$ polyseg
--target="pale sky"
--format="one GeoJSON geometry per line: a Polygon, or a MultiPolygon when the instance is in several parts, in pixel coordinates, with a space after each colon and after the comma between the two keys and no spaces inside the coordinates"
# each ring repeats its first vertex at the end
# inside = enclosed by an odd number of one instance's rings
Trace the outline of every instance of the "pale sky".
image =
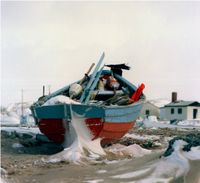
{"type": "Polygon", "coordinates": [[[144,92],[148,99],[156,99],[161,98],[170,99],[172,91],[178,91],[178,99],[189,100],[196,100],[200,101],[200,2],[86,2],[69,2],[65,1],[55,2],[48,1],[44,2],[32,1],[34,2],[16,2],[2,1],[1,6],[1,99],[3,105],[15,102],[20,102],[21,98],[21,89],[24,88],[24,100],[29,101],[36,100],[42,93],[42,85],[51,85],[51,90],[54,91],[70,83],[83,77],[92,62],[97,62],[103,51],[105,52],[105,56],[104,63],[108,64],[115,63],[127,63],[133,68],[129,71],[124,71],[124,76],[135,85],[139,85],[142,81],[146,86],[144,92]]]}

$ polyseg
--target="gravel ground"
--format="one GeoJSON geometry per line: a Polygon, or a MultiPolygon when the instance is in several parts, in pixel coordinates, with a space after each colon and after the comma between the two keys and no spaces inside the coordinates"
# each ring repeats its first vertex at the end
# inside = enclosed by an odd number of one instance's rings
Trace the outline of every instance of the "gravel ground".
{"type": "MultiPolygon", "coordinates": [[[[167,129],[135,129],[130,132],[137,135],[148,136],[155,135],[159,137],[155,140],[136,140],[129,138],[124,138],[117,142],[126,145],[136,143],[146,148],[151,149],[155,152],[145,156],[141,158],[131,159],[127,162],[121,161],[116,164],[107,164],[103,163],[97,164],[77,165],[71,164],[64,162],[54,164],[50,164],[42,163],[41,159],[49,157],[49,155],[54,154],[63,150],[62,147],[51,142],[42,142],[27,136],[20,137],[16,134],[9,135],[5,132],[1,132],[1,166],[6,172],[5,174],[2,170],[2,177],[10,183],[23,183],[32,182],[43,183],[48,182],[52,183],[57,182],[63,183],[80,182],[86,182],[90,180],[99,180],[100,183],[102,178],[106,182],[119,182],[122,180],[112,179],[111,180],[110,176],[120,169],[125,171],[138,169],[139,167],[154,161],[158,160],[166,149],[169,140],[178,135],[183,135],[191,133],[200,133],[194,129],[187,130],[167,129]],[[106,172],[103,174],[97,174],[97,172],[102,170],[106,172]],[[162,144],[157,146],[154,144],[160,144],[158,143],[162,144]]],[[[188,174],[185,179],[185,183],[199,183],[199,176],[196,172],[200,172],[200,162],[194,161],[190,163],[192,164],[191,168],[188,174]]],[[[180,179],[173,182],[183,182],[183,179],[180,179]]]]}

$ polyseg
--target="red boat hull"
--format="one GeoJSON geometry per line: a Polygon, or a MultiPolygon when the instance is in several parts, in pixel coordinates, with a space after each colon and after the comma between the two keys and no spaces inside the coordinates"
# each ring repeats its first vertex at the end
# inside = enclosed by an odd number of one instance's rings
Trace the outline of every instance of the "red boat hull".
{"type": "MultiPolygon", "coordinates": [[[[89,118],[84,120],[86,124],[90,130],[93,136],[93,140],[99,137],[102,138],[101,144],[104,145],[116,140],[120,139],[122,137],[133,127],[135,123],[134,121],[130,122],[115,122],[117,123],[111,122],[103,122],[101,118],[89,118]]],[[[61,119],[40,119],[38,125],[40,129],[40,131],[44,134],[51,140],[55,142],[60,144],[64,143],[65,137],[65,132],[66,130],[64,121],[61,119]]]]}

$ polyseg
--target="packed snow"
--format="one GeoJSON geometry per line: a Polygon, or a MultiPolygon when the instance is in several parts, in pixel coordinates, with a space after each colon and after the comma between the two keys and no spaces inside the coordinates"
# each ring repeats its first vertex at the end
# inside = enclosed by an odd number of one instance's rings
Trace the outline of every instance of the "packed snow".
{"type": "Polygon", "coordinates": [[[162,128],[195,128],[200,129],[200,121],[198,120],[185,120],[178,122],[178,124],[177,125],[171,124],[170,125],[170,121],[158,121],[156,117],[157,116],[148,116],[150,117],[143,119],[145,120],[139,120],[137,121],[137,125],[142,127],[149,128],[155,128],[153,129],[162,128]]]}
{"type": "Polygon", "coordinates": [[[62,95],[57,95],[59,96],[53,97],[47,101],[43,104],[44,106],[49,105],[64,104],[64,103],[69,104],[79,104],[81,103],[74,101],[76,100],[73,100],[66,96],[62,95]]]}
{"type": "MultiPolygon", "coordinates": [[[[72,119],[71,123],[76,133],[76,137],[73,143],[70,147],[66,148],[61,152],[49,158],[49,162],[69,161],[70,162],[77,163],[81,163],[83,159],[84,160],[93,160],[98,159],[103,156],[106,156],[106,153],[100,144],[101,140],[100,138],[93,140],[92,139],[92,135],[90,131],[84,122],[85,120],[83,116],[78,116],[78,114],[73,113],[72,109],[71,111],[72,119]]],[[[124,155],[122,156],[140,157],[151,152],[150,150],[146,150],[136,144],[129,146],[117,145],[119,146],[117,148],[112,146],[106,150],[115,154],[124,155]]],[[[45,105],[54,105],[58,103],[65,103],[69,104],[73,103],[77,103],[78,102],[73,102],[73,100],[67,97],[63,96],[58,96],[51,99],[44,104],[45,105]]]]}
{"type": "Polygon", "coordinates": [[[104,182],[104,179],[94,179],[96,180],[91,180],[83,181],[86,183],[97,183],[104,182]]]}
{"type": "MultiPolygon", "coordinates": [[[[54,163],[64,161],[80,164],[90,162],[99,163],[105,163],[110,166],[113,164],[129,161],[130,159],[107,160],[107,155],[112,152],[116,157],[121,156],[125,158],[140,158],[143,156],[153,154],[155,150],[147,150],[136,144],[134,144],[127,146],[120,144],[114,144],[111,146],[103,149],[100,144],[101,139],[92,140],[92,135],[90,131],[84,123],[84,117],[77,114],[71,111],[72,115],[72,126],[76,133],[74,142],[68,147],[59,153],[51,156],[43,162],[54,163]]],[[[177,140],[173,145],[174,150],[170,156],[157,159],[148,164],[144,164],[140,169],[128,170],[122,171],[119,166],[120,171],[110,174],[110,170],[106,169],[96,171],[96,173],[99,177],[88,179],[83,182],[103,182],[107,179],[101,179],[101,176],[105,174],[109,176],[109,179],[116,180],[123,182],[135,182],[139,183],[158,182],[171,182],[175,179],[186,176],[190,169],[190,161],[200,161],[200,146],[194,147],[193,146],[189,152],[182,151],[182,147],[187,143],[182,140],[177,140]]],[[[140,121],[141,128],[155,129],[162,128],[193,128],[200,129],[199,120],[188,121],[182,121],[177,124],[179,125],[172,125],[167,121],[159,121],[153,115],[148,118],[140,121]]],[[[11,134],[14,132],[20,135],[26,134],[30,134],[34,137],[40,132],[38,128],[14,127],[1,127],[1,131],[5,131],[11,134]]],[[[51,99],[44,104],[47,105],[53,105],[63,103],[73,104],[77,102],[63,96],[59,96],[51,99]]],[[[15,110],[21,106],[19,105],[12,105],[7,108],[1,115],[12,117],[16,119],[20,116],[20,110],[15,110]]],[[[140,135],[132,133],[133,134],[128,133],[124,137],[140,140],[151,140],[155,141],[159,139],[159,136],[153,135],[140,135]]],[[[18,143],[13,143],[11,148],[16,149],[23,147],[18,143]]],[[[3,176],[0,181],[5,182],[3,176]]]]}
{"type": "Polygon", "coordinates": [[[30,134],[32,136],[36,136],[37,134],[41,134],[40,130],[38,130],[40,129],[36,127],[34,128],[20,127],[1,127],[1,131],[5,131],[9,133],[8,134],[14,133],[15,132],[20,135],[26,134],[30,134]]]}
{"type": "Polygon", "coordinates": [[[190,152],[183,152],[182,148],[184,144],[185,146],[186,142],[181,140],[176,140],[173,146],[174,150],[174,151],[170,156],[162,158],[158,160],[147,166],[144,166],[143,169],[138,170],[112,176],[113,179],[127,179],[131,178],[133,180],[138,180],[135,182],[139,183],[160,182],[169,182],[173,180],[178,178],[183,177],[187,174],[190,168],[190,160],[200,160],[200,147],[192,147],[190,152]]]}
{"type": "Polygon", "coordinates": [[[21,104],[23,103],[16,103],[10,104],[6,107],[2,107],[0,115],[1,123],[2,126],[18,126],[20,123],[20,117],[22,114],[22,106],[23,106],[23,115],[26,117],[29,124],[32,125],[34,124],[34,121],[31,115],[31,110],[29,109],[32,103],[30,102],[24,102],[23,105],[21,104]]]}
{"type": "Polygon", "coordinates": [[[140,140],[157,140],[160,138],[158,136],[154,135],[140,135],[132,133],[130,134],[131,133],[127,133],[124,137],[135,139],[140,140]]]}
{"type": "Polygon", "coordinates": [[[101,157],[99,156],[104,156],[105,154],[104,150],[103,149],[100,144],[101,139],[98,139],[92,140],[92,135],[84,122],[85,119],[81,117],[80,117],[76,114],[72,114],[72,122],[71,120],[72,125],[75,130],[76,134],[76,138],[72,145],[69,147],[64,149],[64,151],[52,156],[49,158],[49,162],[69,161],[70,162],[77,163],[81,163],[82,161],[83,160],[88,159],[92,160],[93,159],[97,159],[101,157]]]}
{"type": "Polygon", "coordinates": [[[178,125],[185,126],[199,127],[200,127],[200,120],[186,120],[178,122],[178,125]]]}
{"type": "Polygon", "coordinates": [[[127,146],[119,144],[113,144],[113,145],[105,149],[109,152],[111,152],[117,155],[124,156],[137,157],[141,157],[147,154],[149,154],[153,151],[145,149],[140,146],[141,145],[134,144],[127,146]]]}

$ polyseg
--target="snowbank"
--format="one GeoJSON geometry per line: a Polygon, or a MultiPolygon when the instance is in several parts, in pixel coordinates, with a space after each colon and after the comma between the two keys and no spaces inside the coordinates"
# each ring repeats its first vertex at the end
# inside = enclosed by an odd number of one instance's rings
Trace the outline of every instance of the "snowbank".
{"type": "Polygon", "coordinates": [[[1,174],[0,179],[0,183],[7,183],[7,181],[5,180],[7,177],[8,173],[4,168],[0,167],[0,176],[1,174]]]}
{"type": "Polygon", "coordinates": [[[151,150],[149,150],[145,149],[140,146],[136,144],[135,144],[128,146],[123,145],[119,144],[115,144],[105,149],[109,152],[111,152],[117,155],[124,156],[137,157],[141,157],[147,154],[151,153],[151,150]]]}
{"type": "Polygon", "coordinates": [[[148,119],[149,121],[158,122],[158,120],[156,116],[148,116],[148,119]]]}
{"type": "Polygon", "coordinates": [[[161,138],[159,136],[153,135],[142,135],[142,136],[137,134],[131,133],[133,134],[127,133],[124,137],[130,138],[138,140],[158,140],[161,138]]]}
{"type": "Polygon", "coordinates": [[[200,120],[186,120],[178,122],[178,125],[187,126],[200,127],[200,120]]]}
{"type": "MultiPolygon", "coordinates": [[[[22,103],[12,103],[14,104],[9,104],[7,107],[3,108],[3,109],[0,114],[1,121],[1,125],[4,126],[4,125],[11,126],[15,126],[20,124],[20,117],[22,114],[22,103]]],[[[30,107],[32,103],[30,102],[24,102],[23,105],[23,114],[29,119],[27,120],[33,122],[33,120],[31,116],[31,110],[28,108],[30,107]]]]}
{"type": "Polygon", "coordinates": [[[174,151],[171,155],[167,157],[163,157],[162,159],[158,160],[147,166],[144,166],[143,169],[136,171],[127,172],[122,174],[111,176],[111,178],[116,179],[127,179],[131,178],[133,180],[137,180],[137,183],[161,182],[170,182],[184,177],[188,172],[190,168],[190,160],[200,160],[200,146],[194,147],[191,148],[191,151],[187,152],[183,152],[182,147],[186,144],[187,144],[185,141],[181,140],[177,140],[173,145],[174,151]]]}
{"type": "Polygon", "coordinates": [[[1,127],[1,131],[5,131],[9,133],[10,134],[15,132],[20,135],[25,134],[29,134],[33,136],[35,136],[37,134],[41,134],[40,130],[36,127],[36,128],[19,127],[1,127]]]}
{"type": "Polygon", "coordinates": [[[158,128],[190,128],[190,129],[195,127],[199,129],[200,127],[200,121],[198,120],[187,120],[179,122],[178,125],[173,125],[169,123],[171,122],[167,121],[158,121],[154,120],[151,118],[147,119],[143,119],[145,120],[138,122],[140,127],[149,128],[157,129],[158,128]]]}
{"type": "Polygon", "coordinates": [[[100,144],[101,139],[98,139],[92,140],[92,135],[87,127],[85,123],[85,119],[80,116],[80,118],[77,114],[73,114],[72,117],[72,125],[75,130],[76,134],[76,138],[72,145],[70,147],[66,148],[61,152],[50,157],[48,161],[49,162],[58,162],[63,161],[72,162],[76,164],[82,163],[85,161],[90,161],[95,160],[101,157],[101,156],[105,156],[105,153],[103,149],[100,144]]]}

